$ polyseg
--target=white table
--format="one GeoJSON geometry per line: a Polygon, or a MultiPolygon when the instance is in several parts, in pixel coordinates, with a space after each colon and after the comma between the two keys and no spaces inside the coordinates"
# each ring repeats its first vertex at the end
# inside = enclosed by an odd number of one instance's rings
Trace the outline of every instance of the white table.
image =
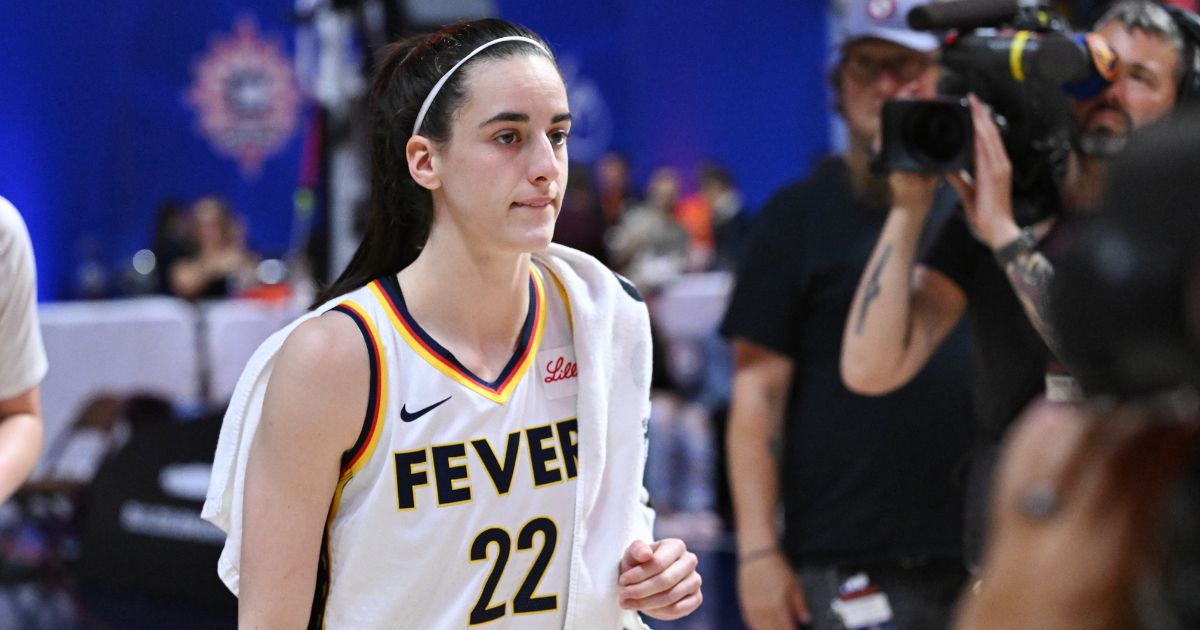
{"type": "Polygon", "coordinates": [[[185,404],[198,402],[201,384],[198,357],[197,316],[194,307],[181,300],[155,297],[104,301],[49,303],[40,306],[39,316],[49,361],[49,371],[41,386],[46,444],[51,444],[73,421],[84,405],[94,396],[106,393],[121,395],[147,393],[185,404]]]}

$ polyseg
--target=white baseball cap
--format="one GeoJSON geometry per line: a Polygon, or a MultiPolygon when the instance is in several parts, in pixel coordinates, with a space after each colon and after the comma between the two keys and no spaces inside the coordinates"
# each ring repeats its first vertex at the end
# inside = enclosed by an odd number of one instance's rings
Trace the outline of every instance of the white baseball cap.
{"type": "Polygon", "coordinates": [[[843,47],[861,39],[878,39],[892,42],[916,51],[925,53],[935,51],[939,46],[939,39],[930,33],[914,30],[908,27],[906,19],[908,13],[912,8],[928,4],[930,0],[849,0],[840,21],[839,45],[843,47]]]}

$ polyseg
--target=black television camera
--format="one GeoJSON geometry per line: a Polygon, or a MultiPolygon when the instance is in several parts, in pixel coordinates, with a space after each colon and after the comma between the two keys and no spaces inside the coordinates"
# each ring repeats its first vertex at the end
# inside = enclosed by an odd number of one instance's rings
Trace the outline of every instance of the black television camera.
{"type": "Polygon", "coordinates": [[[882,146],[876,165],[883,170],[942,172],[971,168],[974,130],[965,95],[972,92],[991,107],[1013,167],[1014,218],[1024,226],[1061,211],[1059,189],[1070,153],[1073,124],[1069,94],[1083,99],[1100,93],[1115,74],[1117,59],[1100,36],[1071,32],[1066,23],[1043,2],[1032,0],[951,0],[913,8],[907,17],[910,26],[918,30],[950,31],[942,44],[941,61],[944,69],[939,99],[888,101],[882,111],[882,146]]]}

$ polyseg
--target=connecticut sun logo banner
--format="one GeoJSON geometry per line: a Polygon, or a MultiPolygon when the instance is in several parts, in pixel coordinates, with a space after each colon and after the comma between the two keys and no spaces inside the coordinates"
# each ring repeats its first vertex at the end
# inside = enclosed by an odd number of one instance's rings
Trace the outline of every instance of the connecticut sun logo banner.
{"type": "Polygon", "coordinates": [[[302,97],[294,77],[292,65],[278,41],[263,39],[256,31],[255,20],[243,16],[236,22],[233,35],[218,35],[211,38],[209,49],[193,66],[193,80],[185,99],[196,112],[199,131],[219,154],[229,156],[237,162],[245,179],[258,177],[263,161],[280,151],[296,129],[302,97]]]}

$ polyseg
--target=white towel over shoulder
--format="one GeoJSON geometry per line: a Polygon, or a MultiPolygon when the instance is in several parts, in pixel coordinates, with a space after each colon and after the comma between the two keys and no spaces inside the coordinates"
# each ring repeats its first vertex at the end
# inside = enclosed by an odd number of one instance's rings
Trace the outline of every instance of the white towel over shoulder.
{"type": "MultiPolygon", "coordinates": [[[[575,510],[576,514],[565,628],[646,628],[637,616],[619,609],[617,579],[620,557],[634,539],[651,540],[654,515],[642,484],[646,450],[646,424],[649,417],[650,339],[648,314],[635,289],[588,255],[553,244],[545,251],[533,255],[560,280],[569,298],[573,323],[575,352],[579,366],[578,421],[581,436],[575,510]]],[[[301,321],[320,315],[339,302],[336,298],[312,311],[268,338],[252,356],[236,387],[224,419],[214,459],[213,471],[202,516],[228,533],[218,565],[219,576],[233,593],[238,593],[245,472],[247,458],[258,423],[275,356],[289,334],[301,321]]]]}

